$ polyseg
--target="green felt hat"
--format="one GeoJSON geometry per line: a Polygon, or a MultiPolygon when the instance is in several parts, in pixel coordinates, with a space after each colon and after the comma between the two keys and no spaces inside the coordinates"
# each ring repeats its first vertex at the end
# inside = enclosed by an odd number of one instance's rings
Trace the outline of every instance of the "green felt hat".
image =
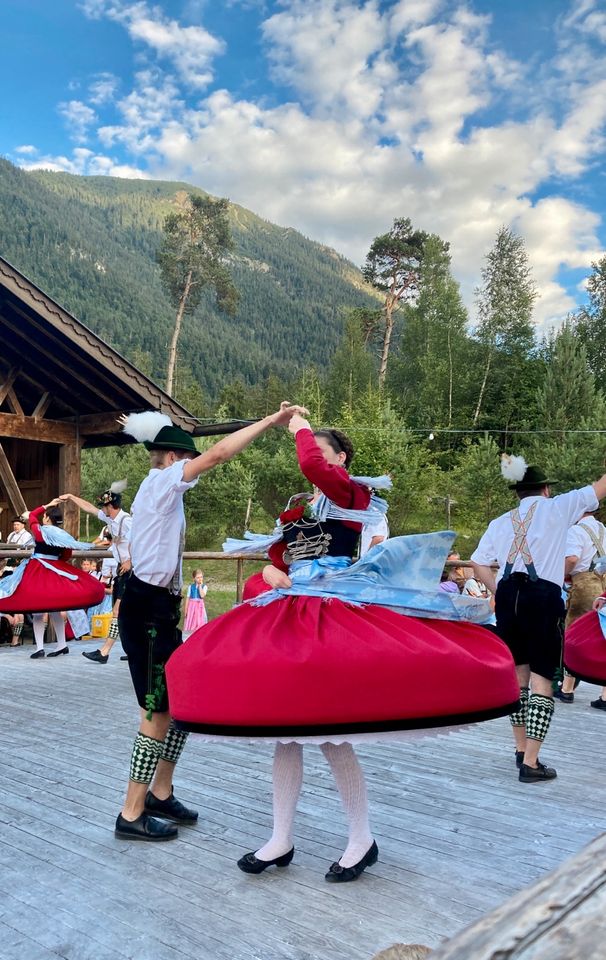
{"type": "Polygon", "coordinates": [[[166,425],[161,428],[152,441],[144,440],[144,445],[148,451],[159,450],[182,450],[194,453],[198,452],[195,446],[193,437],[182,429],[173,425],[166,425]]]}
{"type": "Polygon", "coordinates": [[[547,478],[542,469],[536,466],[528,466],[521,481],[509,485],[509,489],[520,491],[541,488],[548,485],[557,484],[559,481],[547,478]]]}

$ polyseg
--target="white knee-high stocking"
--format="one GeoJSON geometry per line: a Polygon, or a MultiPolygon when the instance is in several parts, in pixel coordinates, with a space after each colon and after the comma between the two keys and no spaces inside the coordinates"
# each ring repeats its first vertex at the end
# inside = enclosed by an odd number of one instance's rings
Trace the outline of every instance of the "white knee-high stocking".
{"type": "Polygon", "coordinates": [[[65,626],[65,622],[59,612],[53,612],[48,615],[56,635],[57,641],[57,649],[62,649],[66,647],[65,626]]]}
{"type": "Polygon", "coordinates": [[[43,650],[45,629],[44,614],[38,613],[32,614],[33,626],[33,630],[36,647],[36,651],[43,650]]]}
{"type": "Polygon", "coordinates": [[[293,825],[298,800],[302,786],[303,770],[302,744],[292,743],[277,743],[273,763],[273,830],[271,838],[263,847],[256,851],[256,858],[263,860],[272,860],[288,852],[293,847],[293,825]]]}
{"type": "Polygon", "coordinates": [[[348,845],[338,863],[345,867],[350,867],[359,862],[373,843],[369,822],[367,790],[363,772],[352,746],[347,743],[338,745],[326,743],[321,745],[322,751],[330,766],[347,816],[349,829],[348,845]]]}

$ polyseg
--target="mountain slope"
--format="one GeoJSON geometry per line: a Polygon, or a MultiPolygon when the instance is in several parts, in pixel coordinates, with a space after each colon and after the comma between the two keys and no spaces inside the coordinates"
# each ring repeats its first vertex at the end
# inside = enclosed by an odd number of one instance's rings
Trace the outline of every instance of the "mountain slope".
{"type": "MultiPolygon", "coordinates": [[[[175,313],[163,292],[155,256],[160,242],[164,217],[173,209],[178,192],[202,192],[182,183],[77,176],[43,171],[26,172],[0,159],[0,253],[124,355],[148,366],[150,375],[162,382],[165,374],[167,349],[175,313]]],[[[336,253],[290,229],[278,227],[233,204],[230,213],[236,250],[231,270],[242,300],[234,320],[219,314],[209,294],[193,317],[185,319],[179,350],[180,371],[190,370],[211,396],[215,396],[223,384],[239,376],[252,383],[275,371],[288,378],[308,362],[324,366],[339,339],[344,309],[377,303],[357,268],[336,253]]]]}

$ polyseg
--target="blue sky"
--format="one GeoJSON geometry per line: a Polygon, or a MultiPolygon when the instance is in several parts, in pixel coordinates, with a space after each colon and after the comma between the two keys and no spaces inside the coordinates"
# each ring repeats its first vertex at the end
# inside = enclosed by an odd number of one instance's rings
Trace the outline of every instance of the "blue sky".
{"type": "Polygon", "coordinates": [[[556,323],[584,299],[583,281],[605,249],[606,8],[601,0],[323,0],[68,0],[3,0],[1,78],[4,95],[0,115],[0,152],[25,168],[46,167],[75,173],[185,180],[232,200],[277,223],[292,226],[361,263],[374,236],[387,230],[395,217],[409,216],[415,226],[438,234],[451,243],[454,271],[470,309],[484,257],[503,223],[524,236],[540,297],[536,309],[536,322],[543,327],[556,323]]]}

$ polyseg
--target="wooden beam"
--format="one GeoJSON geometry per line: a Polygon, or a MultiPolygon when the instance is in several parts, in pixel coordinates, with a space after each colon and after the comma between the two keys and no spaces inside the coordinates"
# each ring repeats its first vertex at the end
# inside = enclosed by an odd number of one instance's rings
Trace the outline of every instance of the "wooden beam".
{"type": "Polygon", "coordinates": [[[98,434],[106,434],[119,433],[121,430],[121,426],[117,421],[119,416],[130,411],[116,410],[105,413],[91,414],[82,415],[76,420],[72,418],[64,422],[77,424],[81,436],[86,436],[98,434]]]}
{"type": "Polygon", "coordinates": [[[77,438],[77,429],[74,425],[59,421],[49,420],[36,420],[32,417],[20,416],[16,414],[0,413],[0,437],[14,437],[20,439],[36,440],[58,444],[75,442],[77,438]]]}
{"type": "Polygon", "coordinates": [[[7,456],[1,444],[0,445],[0,479],[5,487],[10,501],[17,516],[28,510],[23,498],[18,484],[10,466],[7,456]]]}
{"type": "Polygon", "coordinates": [[[50,392],[46,391],[42,396],[38,402],[31,416],[36,420],[44,418],[46,412],[52,400],[52,396],[50,392]]]}
{"type": "MultiPolygon", "coordinates": [[[[60,449],[59,464],[59,494],[68,492],[79,496],[80,490],[81,462],[81,453],[79,443],[64,444],[60,449]]],[[[69,500],[64,505],[64,528],[70,533],[77,538],[79,534],[79,508],[69,500]]]]}
{"type": "Polygon", "coordinates": [[[7,393],[7,397],[6,398],[10,408],[13,413],[24,417],[24,411],[18,398],[13,387],[10,387],[7,393]]]}
{"type": "Polygon", "coordinates": [[[19,374],[19,368],[13,366],[10,370],[4,382],[0,387],[0,405],[4,402],[16,379],[19,374]]]}

